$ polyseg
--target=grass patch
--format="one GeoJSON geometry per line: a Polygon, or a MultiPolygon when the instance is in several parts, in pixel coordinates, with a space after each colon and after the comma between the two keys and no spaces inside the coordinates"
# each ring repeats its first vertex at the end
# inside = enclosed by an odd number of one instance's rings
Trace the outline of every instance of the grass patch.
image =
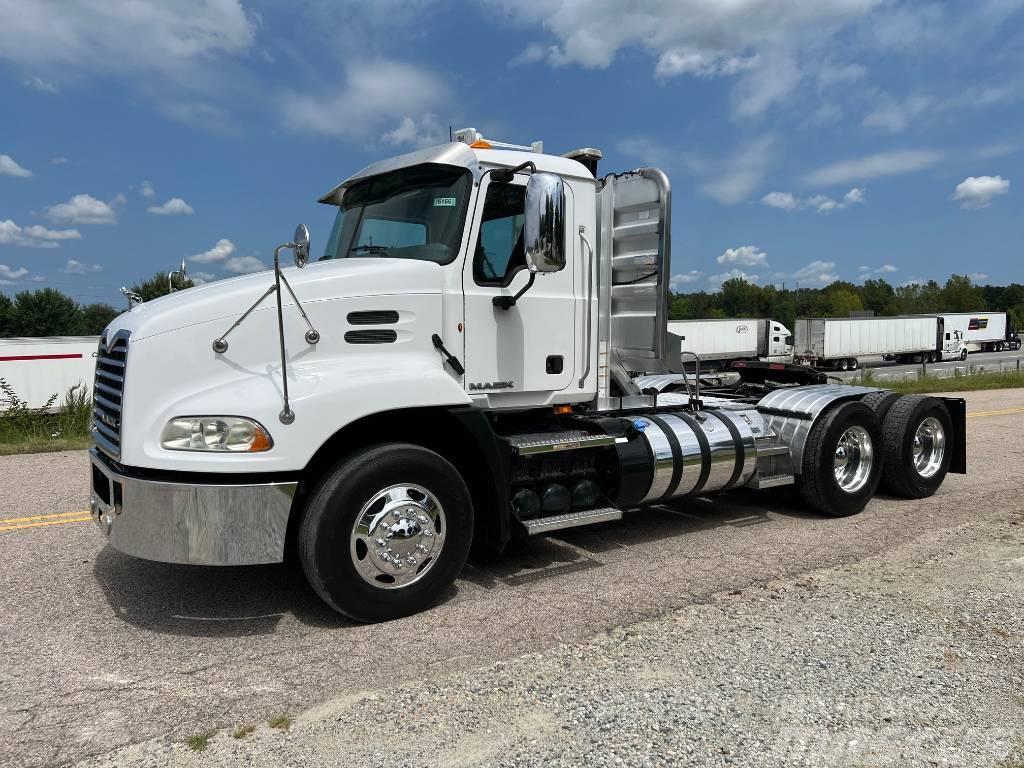
{"type": "Polygon", "coordinates": [[[870,370],[866,370],[860,381],[850,381],[851,384],[863,382],[865,386],[877,386],[904,394],[922,394],[938,392],[959,392],[1024,387],[1024,371],[977,372],[957,373],[950,377],[940,377],[929,375],[922,376],[912,379],[883,379],[876,376],[870,370]]]}
{"type": "Polygon", "coordinates": [[[268,725],[272,728],[283,730],[287,730],[293,722],[292,718],[287,715],[279,715],[272,718],[268,721],[268,725]]]}
{"type": "Polygon", "coordinates": [[[12,386],[4,379],[0,377],[0,455],[81,449],[86,448],[91,444],[92,412],[91,398],[87,385],[80,383],[70,388],[58,404],[59,394],[53,394],[41,408],[30,408],[27,401],[20,398],[12,386]]]}
{"type": "Polygon", "coordinates": [[[245,724],[237,727],[232,733],[232,737],[235,739],[241,739],[254,732],[257,726],[253,724],[245,724]]]}
{"type": "Polygon", "coordinates": [[[208,730],[210,731],[201,732],[193,735],[188,738],[187,743],[188,747],[194,751],[199,752],[205,750],[209,744],[211,738],[215,735],[216,731],[214,730],[208,730]]]}

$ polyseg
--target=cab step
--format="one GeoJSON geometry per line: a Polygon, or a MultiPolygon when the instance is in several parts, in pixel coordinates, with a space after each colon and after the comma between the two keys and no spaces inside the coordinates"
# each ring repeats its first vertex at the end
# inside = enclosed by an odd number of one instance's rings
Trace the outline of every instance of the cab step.
{"type": "Polygon", "coordinates": [[[615,507],[602,508],[580,511],[520,521],[526,529],[529,535],[535,535],[557,530],[622,519],[624,511],[615,507]]]}
{"type": "Polygon", "coordinates": [[[791,485],[795,483],[795,477],[791,474],[780,474],[776,475],[762,476],[756,475],[753,482],[753,487],[758,490],[780,486],[791,485]]]}
{"type": "Polygon", "coordinates": [[[617,442],[625,442],[626,438],[607,435],[597,435],[581,431],[569,430],[571,431],[513,435],[505,438],[512,446],[518,455],[527,455],[613,445],[617,442]]]}

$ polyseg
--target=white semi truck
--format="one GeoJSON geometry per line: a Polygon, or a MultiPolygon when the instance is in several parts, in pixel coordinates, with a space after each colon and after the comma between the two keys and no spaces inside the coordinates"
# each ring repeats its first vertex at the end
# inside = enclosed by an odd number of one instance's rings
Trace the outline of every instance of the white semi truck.
{"type": "Polygon", "coordinates": [[[1009,321],[1006,312],[990,312],[981,311],[962,313],[944,313],[940,316],[943,320],[946,332],[960,332],[970,352],[998,352],[1006,350],[1020,350],[1022,340],[1009,321]]]}
{"type": "Polygon", "coordinates": [[[923,316],[825,318],[800,318],[796,319],[794,357],[796,362],[821,367],[848,370],[858,369],[862,357],[878,356],[899,362],[933,362],[944,360],[966,359],[968,350],[961,334],[954,329],[947,333],[941,317],[923,316]]]}
{"type": "Polygon", "coordinates": [[[102,335],[96,378],[95,447],[91,453],[92,511],[112,547],[137,557],[174,563],[228,565],[280,562],[293,551],[313,588],[329,606],[360,621],[388,620],[422,610],[446,593],[474,545],[499,551],[513,538],[617,519],[637,507],[738,488],[762,489],[793,484],[806,504],[828,516],[862,511],[882,481],[896,494],[919,499],[936,491],[948,472],[966,472],[963,400],[901,396],[874,388],[826,384],[822,374],[781,364],[752,362],[740,376],[771,365],[770,377],[750,375],[733,387],[703,390],[680,372],[680,341],[667,332],[671,247],[671,192],[666,174],[651,167],[597,178],[595,149],[555,156],[486,140],[468,128],[454,142],[377,162],[351,176],[320,199],[339,210],[322,258],[308,265],[309,237],[304,226],[274,253],[275,270],[201,286],[136,306],[113,321],[102,335]],[[279,268],[283,250],[293,251],[296,268],[279,268]]]}
{"type": "Polygon", "coordinates": [[[672,321],[668,322],[668,331],[680,338],[680,352],[698,355],[702,366],[722,366],[736,360],[756,360],[787,363],[792,362],[794,341],[790,331],[778,321],[765,318],[751,319],[711,319],[672,321]]]}

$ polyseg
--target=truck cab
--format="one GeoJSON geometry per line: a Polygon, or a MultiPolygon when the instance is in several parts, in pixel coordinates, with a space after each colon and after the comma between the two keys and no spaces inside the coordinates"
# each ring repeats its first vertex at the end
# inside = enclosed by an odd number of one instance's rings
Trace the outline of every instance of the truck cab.
{"type": "MultiPolygon", "coordinates": [[[[935,492],[948,471],[965,471],[963,401],[903,398],[872,387],[742,380],[711,391],[683,373],[679,341],[667,331],[671,261],[671,188],[666,174],[651,167],[597,177],[598,150],[586,148],[558,156],[486,139],[468,128],[449,143],[373,163],[333,188],[319,200],[338,209],[321,258],[310,261],[310,235],[304,226],[274,251],[274,270],[195,287],[133,307],[110,324],[99,341],[94,398],[95,448],[91,450],[92,513],[112,547],[138,558],[183,564],[242,565],[298,559],[312,588],[331,607],[362,622],[399,618],[432,605],[455,580],[473,545],[499,551],[513,538],[617,520],[634,508],[739,488],[764,489],[793,483],[808,506],[830,516],[859,513],[884,479],[895,493],[916,498],[935,492]],[[294,267],[283,265],[280,254],[293,254],[294,267]]],[[[792,345],[782,324],[773,324],[771,341],[782,354],[792,345]]]]}

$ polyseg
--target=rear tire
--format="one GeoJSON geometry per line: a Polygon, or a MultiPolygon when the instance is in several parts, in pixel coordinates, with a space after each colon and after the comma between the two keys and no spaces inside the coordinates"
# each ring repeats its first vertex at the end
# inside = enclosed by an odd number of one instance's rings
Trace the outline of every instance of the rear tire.
{"type": "Polygon", "coordinates": [[[849,368],[849,361],[846,359],[841,359],[838,364],[839,369],[846,372],[849,368]]]}
{"type": "Polygon", "coordinates": [[[859,365],[859,361],[855,358],[851,358],[850,361],[850,370],[855,370],[857,369],[859,365]]]}
{"type": "Polygon", "coordinates": [[[919,499],[933,495],[941,485],[948,471],[952,449],[952,421],[945,404],[939,399],[914,395],[899,397],[888,411],[883,423],[883,448],[884,466],[882,482],[885,489],[894,494],[908,498],[919,499]]]}
{"type": "Polygon", "coordinates": [[[802,471],[796,478],[797,489],[804,501],[814,509],[832,516],[848,516],[861,512],[877,490],[882,470],[880,450],[882,444],[880,423],[872,408],[860,401],[844,402],[822,416],[812,427],[804,447],[802,471]]]}
{"type": "Polygon", "coordinates": [[[472,540],[474,515],[467,486],[455,468],[441,456],[417,445],[394,443],[372,447],[342,461],[327,473],[313,492],[300,525],[298,537],[299,557],[307,580],[320,597],[335,610],[361,622],[388,621],[430,608],[447,590],[463,568],[472,540]]]}
{"type": "Polygon", "coordinates": [[[871,408],[875,413],[881,425],[884,421],[885,417],[891,407],[900,397],[898,393],[887,391],[877,391],[868,394],[861,398],[861,402],[871,408]]]}

